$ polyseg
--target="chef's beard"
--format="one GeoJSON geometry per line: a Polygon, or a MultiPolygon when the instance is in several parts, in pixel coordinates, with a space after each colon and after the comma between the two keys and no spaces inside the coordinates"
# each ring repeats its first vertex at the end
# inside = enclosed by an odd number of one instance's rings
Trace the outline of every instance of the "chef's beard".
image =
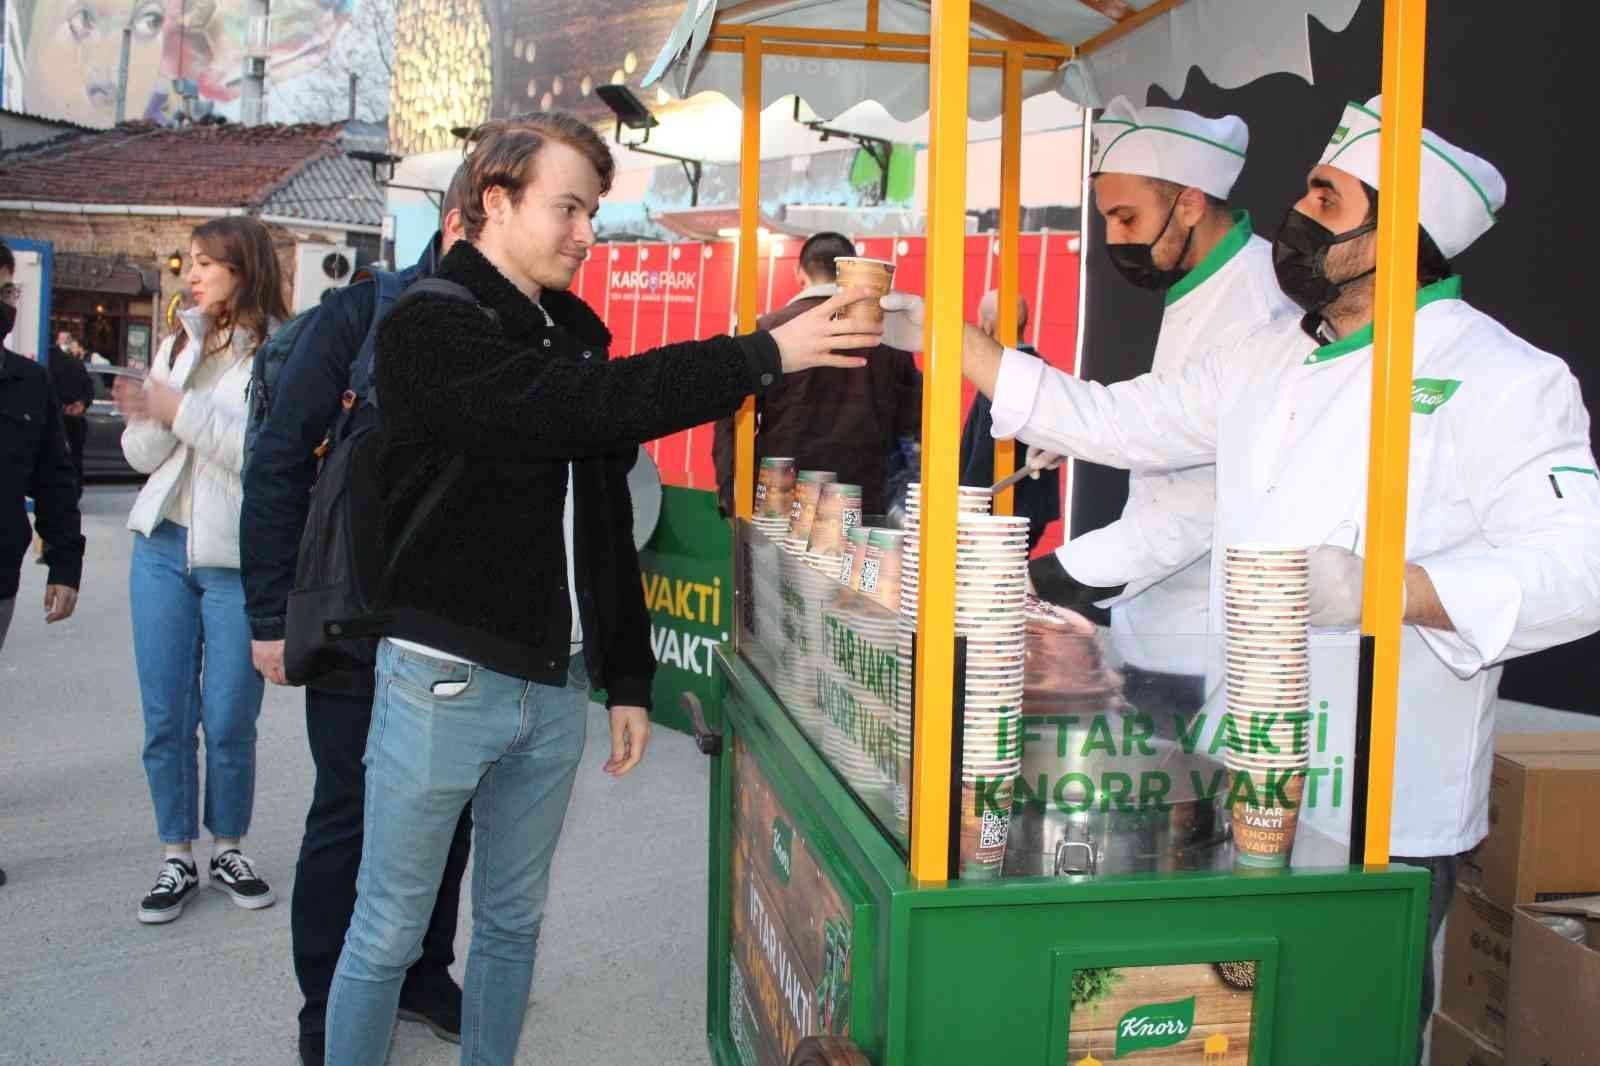
{"type": "Polygon", "coordinates": [[[1375,231],[1329,248],[1324,261],[1324,272],[1329,281],[1342,286],[1339,296],[1319,313],[1323,321],[1330,324],[1371,320],[1374,308],[1377,235],[1375,231]]]}

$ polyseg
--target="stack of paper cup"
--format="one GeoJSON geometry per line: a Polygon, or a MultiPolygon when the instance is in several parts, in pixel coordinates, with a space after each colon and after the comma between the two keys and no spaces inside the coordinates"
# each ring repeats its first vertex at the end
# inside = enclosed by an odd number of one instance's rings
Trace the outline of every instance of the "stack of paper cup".
{"type": "Polygon", "coordinates": [[[787,533],[782,546],[793,555],[802,555],[806,552],[823,485],[837,481],[836,473],[829,471],[800,471],[797,476],[787,533]]]}
{"type": "Polygon", "coordinates": [[[822,486],[805,553],[806,560],[813,566],[835,578],[840,570],[840,559],[847,545],[846,534],[861,522],[861,486],[832,481],[822,486]]]}
{"type": "Polygon", "coordinates": [[[903,551],[906,535],[902,530],[872,528],[869,533],[859,570],[852,577],[852,586],[873,599],[892,612],[898,612],[901,604],[901,582],[903,551]]]}
{"type": "Polygon", "coordinates": [[[841,584],[854,590],[860,591],[860,575],[864,563],[871,528],[857,524],[846,533],[846,549],[841,556],[838,577],[841,584]]]}
{"type": "Polygon", "coordinates": [[[1289,864],[1310,755],[1310,667],[1308,625],[1308,548],[1264,543],[1229,545],[1224,560],[1225,593],[1224,612],[1227,698],[1226,763],[1231,773],[1230,794],[1236,861],[1245,866],[1280,867],[1289,864]]]}
{"type": "Polygon", "coordinates": [[[756,487],[752,523],[774,542],[781,541],[788,533],[795,492],[796,476],[795,459],[786,457],[765,457],[760,462],[756,487]]]}

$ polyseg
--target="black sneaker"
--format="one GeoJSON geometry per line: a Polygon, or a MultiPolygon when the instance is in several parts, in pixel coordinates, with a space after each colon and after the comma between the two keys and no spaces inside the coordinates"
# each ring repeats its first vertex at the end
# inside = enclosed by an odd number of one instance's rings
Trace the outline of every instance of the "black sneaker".
{"type": "Polygon", "coordinates": [[[153,889],[141,902],[137,915],[139,922],[147,924],[163,924],[177,919],[199,885],[196,867],[175,857],[163,861],[153,889]]]}
{"type": "Polygon", "coordinates": [[[438,1039],[457,1044],[461,1043],[462,991],[447,974],[430,981],[425,987],[413,989],[410,982],[403,986],[398,1013],[400,1019],[424,1024],[438,1039]]]}
{"type": "Polygon", "coordinates": [[[238,906],[248,909],[259,909],[271,906],[276,900],[275,894],[268,884],[254,872],[252,862],[237,849],[228,849],[210,860],[210,875],[213,885],[228,894],[238,906]]]}

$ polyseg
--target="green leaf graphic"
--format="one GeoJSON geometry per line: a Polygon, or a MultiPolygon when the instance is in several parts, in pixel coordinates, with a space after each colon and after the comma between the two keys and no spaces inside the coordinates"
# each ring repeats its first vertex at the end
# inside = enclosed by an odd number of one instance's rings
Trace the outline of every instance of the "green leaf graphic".
{"type": "Polygon", "coordinates": [[[1136,1007],[1125,1014],[1118,1022],[1115,1057],[1119,1059],[1135,1051],[1173,1046],[1185,1040],[1193,1028],[1195,996],[1182,1001],[1152,1004],[1136,1007]]]}
{"type": "Polygon", "coordinates": [[[1416,378],[1413,383],[1412,400],[1414,413],[1431,415],[1435,410],[1449,401],[1460,387],[1461,381],[1452,379],[1438,379],[1416,378]]]}

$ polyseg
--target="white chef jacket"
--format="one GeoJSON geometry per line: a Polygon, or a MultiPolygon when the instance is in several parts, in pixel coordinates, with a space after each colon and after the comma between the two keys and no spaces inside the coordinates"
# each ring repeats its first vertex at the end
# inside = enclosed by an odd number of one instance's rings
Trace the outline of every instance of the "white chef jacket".
{"type": "MultiPolygon", "coordinates": [[[[1073,539],[1055,553],[1071,577],[1088,586],[1126,586],[1119,597],[1109,602],[1114,643],[1123,661],[1147,670],[1190,675],[1205,673],[1205,642],[1196,636],[1206,634],[1216,467],[1208,464],[1177,470],[1137,472],[1130,476],[1127,504],[1118,521],[1073,539]]],[[[1206,257],[1167,292],[1160,333],[1153,358],[1152,374],[1172,378],[1211,347],[1226,352],[1274,317],[1294,309],[1276,281],[1270,243],[1253,234],[1249,212],[1238,211],[1233,228],[1206,257]]]]}
{"type": "MultiPolygon", "coordinates": [[[[1420,290],[1417,303],[1406,559],[1425,568],[1456,631],[1404,627],[1391,848],[1396,856],[1436,856],[1466,851],[1486,835],[1494,701],[1503,660],[1577,639],[1600,629],[1600,482],[1578,384],[1561,360],[1534,348],[1461,300],[1459,277],[1420,290]]],[[[1364,550],[1372,357],[1370,327],[1336,343],[1319,346],[1290,315],[1264,326],[1231,353],[1212,350],[1175,378],[1150,375],[1109,386],[1080,381],[1012,351],[1004,356],[994,402],[995,432],[1099,463],[1146,471],[1216,462],[1217,479],[1211,591],[1212,632],[1221,632],[1220,546],[1253,539],[1319,545],[1343,523],[1359,531],[1355,547],[1364,550]]],[[[1341,698],[1327,710],[1344,736],[1355,710],[1341,698]]],[[[1347,841],[1347,814],[1325,827],[1347,841]]],[[[1349,629],[1322,638],[1350,647],[1349,629]]],[[[1326,686],[1313,665],[1314,701],[1326,686]]],[[[1332,813],[1308,811],[1301,816],[1319,822],[1332,813]]]]}

